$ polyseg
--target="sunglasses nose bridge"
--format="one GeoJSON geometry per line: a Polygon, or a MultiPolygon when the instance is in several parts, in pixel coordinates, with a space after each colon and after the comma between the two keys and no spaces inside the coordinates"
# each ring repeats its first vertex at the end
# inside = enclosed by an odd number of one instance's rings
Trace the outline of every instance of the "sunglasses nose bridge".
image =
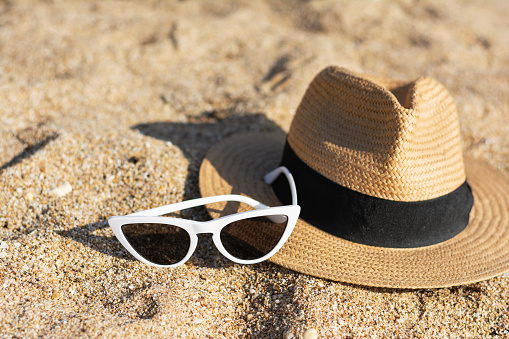
{"type": "Polygon", "coordinates": [[[205,234],[210,233],[211,235],[214,231],[213,222],[215,220],[210,220],[212,221],[202,222],[198,222],[193,225],[193,229],[196,234],[205,234]]]}

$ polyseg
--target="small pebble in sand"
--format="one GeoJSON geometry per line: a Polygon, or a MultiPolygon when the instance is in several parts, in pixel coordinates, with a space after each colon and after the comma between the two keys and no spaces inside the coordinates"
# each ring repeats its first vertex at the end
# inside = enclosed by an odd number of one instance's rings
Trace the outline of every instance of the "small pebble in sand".
{"type": "Polygon", "coordinates": [[[22,245],[18,242],[16,242],[12,244],[17,248],[18,248],[22,245]]]}
{"type": "Polygon", "coordinates": [[[72,191],[72,187],[69,182],[65,182],[65,183],[49,191],[50,194],[55,196],[58,197],[62,197],[66,195],[72,191]]]}
{"type": "Polygon", "coordinates": [[[507,272],[503,274],[502,277],[504,278],[508,278],[509,276],[509,272],[507,272]]]}
{"type": "Polygon", "coordinates": [[[25,198],[27,201],[31,201],[34,200],[34,194],[32,192],[28,192],[25,196],[25,198]]]}
{"type": "Polygon", "coordinates": [[[318,333],[316,329],[312,328],[311,328],[307,330],[306,330],[303,335],[303,339],[317,339],[318,337],[318,333]]]}
{"type": "Polygon", "coordinates": [[[246,320],[250,321],[251,320],[252,320],[254,316],[252,314],[248,314],[246,317],[246,320]]]}
{"type": "Polygon", "coordinates": [[[300,310],[297,315],[296,318],[297,320],[301,320],[304,319],[305,312],[302,310],[300,310]]]}
{"type": "Polygon", "coordinates": [[[0,249],[8,249],[9,247],[7,243],[3,241],[0,243],[0,249]]]}
{"type": "Polygon", "coordinates": [[[249,291],[250,294],[254,294],[256,292],[252,287],[249,291]]]}
{"type": "Polygon", "coordinates": [[[3,259],[7,257],[7,253],[5,252],[0,252],[0,259],[3,259]]]}

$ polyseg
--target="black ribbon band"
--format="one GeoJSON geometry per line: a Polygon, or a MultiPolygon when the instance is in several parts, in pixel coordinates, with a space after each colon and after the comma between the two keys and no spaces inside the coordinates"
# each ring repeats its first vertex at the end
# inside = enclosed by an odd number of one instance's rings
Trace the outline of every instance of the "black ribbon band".
{"type": "MultiPolygon", "coordinates": [[[[413,202],[406,202],[387,200],[363,194],[337,184],[318,173],[303,162],[294,152],[287,142],[283,154],[281,164],[289,169],[295,180],[297,191],[298,202],[301,207],[300,218],[320,229],[331,234],[353,242],[375,246],[397,248],[412,248],[431,245],[450,239],[462,231],[468,224],[470,211],[473,205],[473,196],[470,187],[466,181],[454,191],[446,195],[429,200],[413,202]]],[[[280,176],[272,185],[274,191],[281,202],[285,204],[291,204],[291,193],[286,179],[280,176]]]]}

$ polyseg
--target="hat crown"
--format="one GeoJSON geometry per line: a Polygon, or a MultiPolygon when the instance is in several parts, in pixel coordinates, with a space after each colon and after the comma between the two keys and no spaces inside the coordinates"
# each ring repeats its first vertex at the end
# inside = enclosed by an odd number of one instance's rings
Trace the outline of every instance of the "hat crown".
{"type": "Polygon", "coordinates": [[[440,197],[457,189],[466,179],[463,163],[458,119],[453,99],[445,88],[434,79],[425,77],[409,82],[362,76],[338,67],[331,66],[325,69],[316,76],[307,90],[297,110],[288,135],[288,142],[297,156],[311,168],[335,183],[361,193],[384,199],[400,201],[420,201],[440,197]]]}

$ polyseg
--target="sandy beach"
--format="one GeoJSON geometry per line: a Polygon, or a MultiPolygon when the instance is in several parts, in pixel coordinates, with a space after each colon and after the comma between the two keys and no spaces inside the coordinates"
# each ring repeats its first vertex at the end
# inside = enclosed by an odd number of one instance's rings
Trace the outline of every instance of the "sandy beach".
{"type": "MultiPolygon", "coordinates": [[[[317,338],[509,338],[509,274],[470,285],[436,289],[404,290],[367,287],[324,280],[301,274],[267,262],[254,265],[235,264],[220,255],[209,236],[200,236],[197,251],[183,267],[163,270],[140,263],[121,246],[106,222],[108,217],[200,197],[197,172],[208,149],[217,142],[236,133],[263,131],[288,131],[294,112],[311,80],[323,68],[333,64],[359,72],[410,80],[426,74],[446,85],[457,105],[464,152],[509,173],[509,3],[504,1],[170,1],[0,1],[0,338],[317,338]]],[[[201,221],[209,218],[204,208],[184,215],[201,221]]]]}

